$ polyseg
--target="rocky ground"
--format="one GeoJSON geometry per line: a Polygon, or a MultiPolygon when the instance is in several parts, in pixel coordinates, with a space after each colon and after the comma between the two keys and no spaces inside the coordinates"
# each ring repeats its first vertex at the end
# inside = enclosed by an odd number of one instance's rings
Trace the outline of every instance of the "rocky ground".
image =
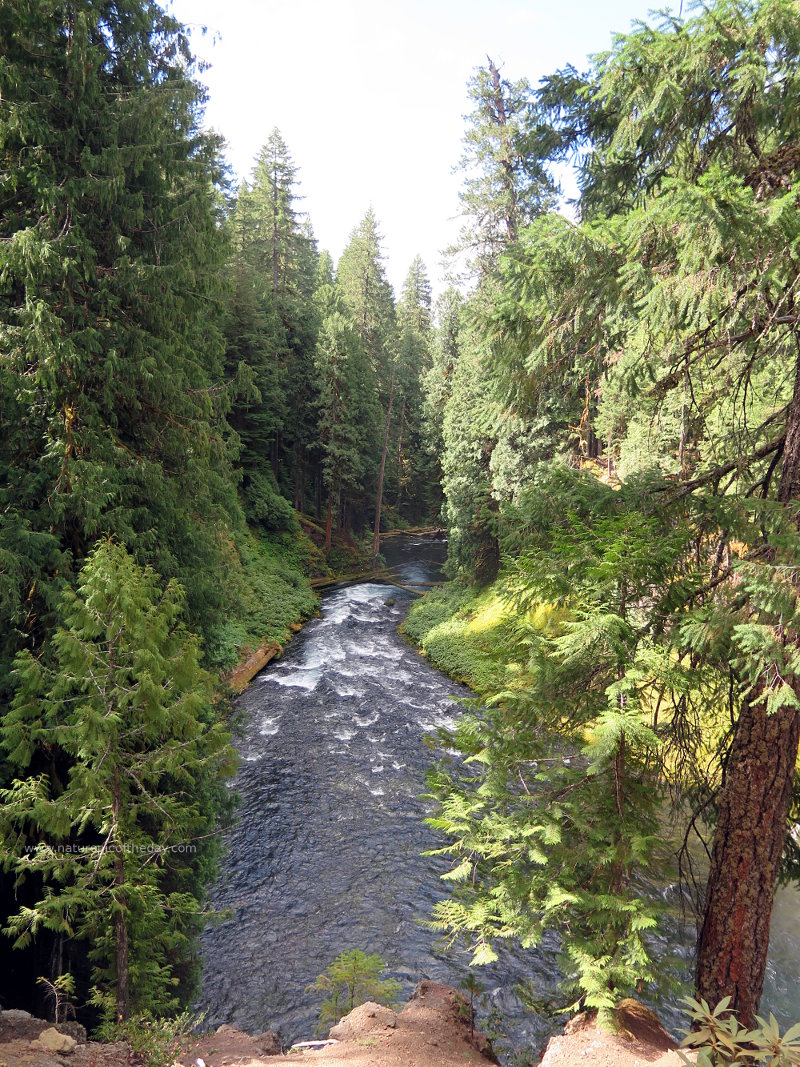
{"type": "Polygon", "coordinates": [[[84,1028],[75,1022],[60,1023],[57,1028],[51,1023],[33,1017],[26,1011],[0,1011],[0,1067],[63,1067],[66,1063],[74,1067],[142,1067],[126,1044],[101,1044],[87,1041],[84,1028]]]}
{"type": "MultiPolygon", "coordinates": [[[[445,985],[424,980],[418,986],[411,1000],[398,1012],[376,1004],[362,1004],[332,1029],[329,1041],[304,1043],[283,1054],[277,1034],[247,1035],[228,1025],[187,1045],[170,1067],[296,1067],[478,1067],[496,1062],[484,1036],[470,1027],[464,995],[445,985]]],[[[680,1067],[682,1062],[673,1040],[652,1012],[630,999],[618,1008],[619,1032],[615,1035],[598,1030],[590,1016],[579,1016],[568,1025],[564,1035],[551,1039],[540,1067],[680,1067]]],[[[61,1024],[56,1028],[23,1012],[0,1012],[0,1067],[142,1067],[142,1062],[124,1042],[116,1045],[87,1042],[83,1028],[74,1023],[61,1024]]]]}

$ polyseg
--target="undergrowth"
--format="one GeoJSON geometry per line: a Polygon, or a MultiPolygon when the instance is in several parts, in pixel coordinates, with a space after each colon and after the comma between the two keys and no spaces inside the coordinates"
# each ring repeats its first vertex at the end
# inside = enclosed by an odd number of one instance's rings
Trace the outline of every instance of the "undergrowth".
{"type": "Polygon", "coordinates": [[[291,637],[291,625],[310,616],[316,608],[316,598],[310,586],[308,576],[317,566],[317,550],[312,541],[300,531],[266,534],[259,536],[249,531],[238,540],[237,547],[242,565],[239,594],[228,618],[220,621],[208,642],[208,659],[211,666],[222,671],[233,668],[247,650],[259,647],[262,641],[284,643],[291,637]]]}
{"type": "Polygon", "coordinates": [[[451,677],[466,684],[478,695],[485,697],[521,683],[527,658],[518,617],[505,600],[506,584],[501,577],[492,586],[481,588],[466,586],[457,581],[433,590],[415,603],[400,631],[411,641],[418,646],[432,663],[451,677]]]}

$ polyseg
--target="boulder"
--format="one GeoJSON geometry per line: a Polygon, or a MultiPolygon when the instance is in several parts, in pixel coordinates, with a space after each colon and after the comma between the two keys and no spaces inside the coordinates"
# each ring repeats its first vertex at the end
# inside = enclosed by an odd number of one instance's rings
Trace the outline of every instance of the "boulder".
{"type": "Polygon", "coordinates": [[[37,1039],[31,1042],[31,1046],[46,1051],[64,1054],[71,1054],[78,1042],[74,1038],[67,1034],[63,1034],[53,1027],[50,1027],[42,1032],[37,1039]]]}
{"type": "Polygon", "coordinates": [[[2,1022],[7,1023],[12,1026],[16,1026],[17,1024],[26,1022],[34,1018],[29,1012],[19,1009],[9,1009],[0,1012],[0,1018],[2,1022]]]}

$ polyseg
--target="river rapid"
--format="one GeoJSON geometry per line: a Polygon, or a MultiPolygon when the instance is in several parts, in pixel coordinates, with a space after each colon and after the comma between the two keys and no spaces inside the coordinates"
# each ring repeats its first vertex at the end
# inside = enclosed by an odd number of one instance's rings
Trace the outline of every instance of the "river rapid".
{"type": "MultiPolygon", "coordinates": [[[[396,633],[416,594],[390,585],[366,582],[326,594],[321,602],[321,617],[309,622],[279,660],[266,668],[237,701],[246,725],[238,744],[242,760],[234,786],[241,798],[237,822],[228,832],[223,874],[212,894],[212,906],[231,915],[203,935],[204,972],[200,1005],[208,1025],[232,1024],[251,1032],[277,1028],[285,1043],[312,1036],[321,995],[305,989],[345,948],[380,954],[407,995],[424,976],[457,985],[467,973],[468,955],[456,949],[445,950],[423,923],[445,891],[440,879],[448,861],[422,854],[442,843],[422,821],[431,808],[424,798],[426,772],[434,757],[424,739],[439,727],[452,725],[468,692],[431,666],[396,633]]],[[[492,1011],[509,1048],[539,1047],[560,1024],[558,1020],[526,1011],[515,989],[520,982],[531,981],[538,999],[554,999],[558,980],[555,937],[534,951],[502,950],[499,963],[476,973],[486,992],[481,1017],[492,1011]]],[[[800,902],[795,891],[785,891],[777,900],[763,1008],[776,1011],[785,1026],[799,1017],[800,902]]],[[[423,589],[439,577],[447,545],[431,539],[404,537],[387,540],[383,552],[406,586],[423,589]]],[[[657,941],[679,979],[689,980],[695,927],[681,917],[676,886],[669,880],[650,890],[663,898],[668,912],[657,941]]],[[[656,1005],[671,1029],[683,1024],[677,1011],[656,1005]]]]}

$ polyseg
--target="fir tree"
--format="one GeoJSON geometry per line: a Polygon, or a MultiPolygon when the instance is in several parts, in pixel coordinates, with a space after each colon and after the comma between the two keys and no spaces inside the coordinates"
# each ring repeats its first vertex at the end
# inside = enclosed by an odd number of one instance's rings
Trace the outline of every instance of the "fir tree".
{"type": "MultiPolygon", "coordinates": [[[[553,442],[580,463],[596,455],[596,427],[609,442],[608,474],[614,448],[632,493],[637,469],[652,468],[634,517],[615,531],[598,522],[560,581],[540,584],[541,568],[524,581],[543,598],[564,597],[570,632],[582,622],[568,591],[579,591],[580,560],[599,547],[611,554],[598,576],[617,558],[648,564],[628,597],[628,611],[653,647],[624,670],[616,689],[599,672],[587,679],[588,694],[636,695],[643,725],[651,721],[668,753],[661,765],[716,826],[697,960],[697,992],[712,1004],[727,995],[747,1026],[754,1017],[763,985],[772,897],[785,846],[798,739],[796,519],[800,410],[794,282],[797,276],[796,109],[792,104],[800,44],[794,7],[779,0],[751,4],[722,1],[707,11],[621,36],[584,79],[566,71],[545,83],[539,102],[552,123],[553,159],[570,150],[582,152],[582,224],[551,216],[537,221],[506,260],[504,288],[495,312],[493,349],[505,403],[525,422],[550,418],[553,442]],[[713,758],[705,769],[698,757],[698,723],[713,758]],[[649,561],[640,531],[645,520],[652,551],[649,561]]],[[[548,504],[557,514],[575,509],[573,491],[554,486],[548,504]]],[[[524,552],[526,526],[515,517],[509,547],[524,552]]],[[[555,645],[544,662],[557,672],[562,652],[555,645]]],[[[556,561],[563,552],[563,539],[549,550],[556,561]]],[[[555,692],[536,707],[552,706],[555,692]]]]}
{"type": "Polygon", "coordinates": [[[152,560],[162,574],[183,579],[193,619],[205,627],[226,596],[220,579],[225,531],[240,521],[230,464],[217,299],[225,244],[220,230],[218,188],[222,178],[217,141],[199,131],[202,90],[191,78],[190,56],[179,26],[150,2],[132,0],[107,8],[82,1],[68,5],[3,6],[0,31],[4,43],[1,134],[3,239],[0,245],[0,395],[4,432],[0,446],[4,514],[14,516],[31,533],[24,570],[40,557],[26,589],[33,594],[28,620],[52,618],[52,586],[59,550],[80,560],[100,533],[113,531],[142,559],[152,560]],[[52,549],[45,552],[41,535],[52,535],[52,549]]]}
{"type": "Polygon", "coordinates": [[[2,795],[2,819],[7,850],[4,867],[13,871],[18,884],[30,879],[41,886],[39,900],[10,917],[6,931],[22,949],[42,928],[88,941],[97,999],[123,1020],[134,1010],[168,1011],[177,1004],[175,969],[187,953],[201,924],[202,894],[191,871],[200,861],[196,838],[207,838],[211,814],[206,806],[234,761],[227,734],[212,711],[213,678],[199,666],[200,643],[182,624],[183,592],[173,581],[162,587],[155,572],[138,567],[121,545],[105,540],[88,556],[76,594],[67,591],[61,606],[63,625],[54,633],[52,667],[22,651],[16,660],[17,694],[2,727],[3,743],[13,766],[25,773],[36,752],[52,754],[47,772],[16,780],[2,795]],[[69,767],[63,778],[54,754],[68,757],[69,767]]]}

